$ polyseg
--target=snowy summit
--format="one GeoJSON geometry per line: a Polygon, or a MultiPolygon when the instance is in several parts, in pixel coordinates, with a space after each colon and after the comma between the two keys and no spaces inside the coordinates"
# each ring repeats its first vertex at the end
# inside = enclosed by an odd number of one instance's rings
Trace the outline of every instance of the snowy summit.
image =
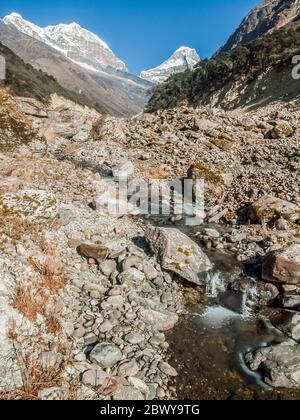
{"type": "Polygon", "coordinates": [[[49,26],[42,28],[26,20],[18,13],[12,13],[4,18],[3,22],[8,25],[12,25],[21,32],[44,43],[57,50],[73,61],[85,68],[92,71],[98,71],[104,68],[110,67],[119,70],[127,72],[126,66],[113,52],[104,41],[103,41],[96,35],[80,26],[76,23],[66,24],[61,24],[54,26],[49,26]]]}
{"type": "Polygon", "coordinates": [[[140,77],[149,81],[159,84],[164,82],[171,76],[178,73],[186,71],[187,69],[191,69],[201,60],[196,50],[188,47],[182,47],[177,49],[169,59],[159,66],[153,69],[141,72],[140,77]]]}

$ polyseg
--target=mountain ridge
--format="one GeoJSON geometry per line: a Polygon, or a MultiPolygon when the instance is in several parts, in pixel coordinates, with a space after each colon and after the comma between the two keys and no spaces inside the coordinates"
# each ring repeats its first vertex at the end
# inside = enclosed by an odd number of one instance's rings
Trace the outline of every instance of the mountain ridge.
{"type": "Polygon", "coordinates": [[[264,0],[245,17],[237,29],[230,37],[226,43],[218,52],[229,52],[238,45],[244,45],[263,35],[279,30],[299,17],[300,13],[300,0],[264,0]]]}
{"type": "Polygon", "coordinates": [[[83,28],[78,23],[52,25],[42,28],[26,20],[18,13],[13,13],[3,18],[3,22],[8,25],[12,25],[25,34],[41,41],[65,55],[69,59],[86,68],[89,67],[96,71],[106,67],[112,67],[123,71],[128,72],[126,65],[116,56],[106,43],[93,33],[83,28]]]}
{"type": "Polygon", "coordinates": [[[150,96],[148,91],[152,88],[153,84],[122,70],[108,66],[97,70],[89,71],[85,68],[63,54],[59,50],[54,48],[42,41],[26,34],[11,24],[7,24],[0,20],[0,41],[10,49],[23,60],[36,68],[56,78],[61,85],[67,89],[77,92],[81,92],[87,96],[96,109],[100,108],[109,114],[117,116],[131,116],[140,112],[144,107],[150,96]]]}

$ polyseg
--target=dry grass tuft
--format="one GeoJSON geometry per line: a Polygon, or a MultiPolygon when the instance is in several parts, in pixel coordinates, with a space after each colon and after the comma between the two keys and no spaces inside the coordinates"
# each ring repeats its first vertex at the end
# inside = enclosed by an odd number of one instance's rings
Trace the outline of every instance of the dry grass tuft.
{"type": "Polygon", "coordinates": [[[28,319],[32,322],[36,322],[38,314],[42,314],[47,300],[46,295],[42,291],[38,290],[38,293],[33,285],[26,282],[21,282],[16,286],[12,302],[12,307],[16,309],[28,319]]]}

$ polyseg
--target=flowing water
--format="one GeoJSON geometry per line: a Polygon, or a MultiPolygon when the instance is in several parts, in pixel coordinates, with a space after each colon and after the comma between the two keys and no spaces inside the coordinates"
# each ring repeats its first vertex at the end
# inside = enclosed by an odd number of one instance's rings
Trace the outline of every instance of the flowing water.
{"type": "MultiPolygon", "coordinates": [[[[248,288],[246,292],[237,293],[228,291],[228,281],[233,278],[238,279],[243,277],[242,269],[229,255],[212,252],[209,256],[214,263],[214,271],[208,274],[205,280],[206,287],[204,291],[196,290],[187,286],[186,290],[189,312],[168,336],[172,358],[171,363],[177,368],[178,376],[174,382],[178,398],[182,400],[216,400],[241,399],[245,400],[264,399],[300,399],[300,392],[288,390],[274,390],[267,386],[259,375],[250,371],[245,362],[245,354],[255,349],[284,341],[284,335],[271,326],[270,322],[259,315],[255,303],[256,291],[255,287],[248,288]]],[[[177,227],[195,241],[196,228],[188,228],[182,224],[177,227]]]]}

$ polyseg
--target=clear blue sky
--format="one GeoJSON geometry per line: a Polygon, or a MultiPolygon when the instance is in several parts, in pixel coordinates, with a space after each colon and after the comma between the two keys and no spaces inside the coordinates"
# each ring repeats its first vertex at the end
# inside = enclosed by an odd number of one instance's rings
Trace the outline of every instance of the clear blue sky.
{"type": "Polygon", "coordinates": [[[137,74],[142,70],[154,67],[170,56],[173,51],[183,45],[196,48],[201,57],[207,57],[213,54],[227,39],[247,13],[261,1],[257,0],[38,0],[1,0],[0,7],[0,18],[14,11],[22,14],[24,18],[42,26],[55,24],[76,22],[99,35],[127,65],[130,71],[137,74]]]}

